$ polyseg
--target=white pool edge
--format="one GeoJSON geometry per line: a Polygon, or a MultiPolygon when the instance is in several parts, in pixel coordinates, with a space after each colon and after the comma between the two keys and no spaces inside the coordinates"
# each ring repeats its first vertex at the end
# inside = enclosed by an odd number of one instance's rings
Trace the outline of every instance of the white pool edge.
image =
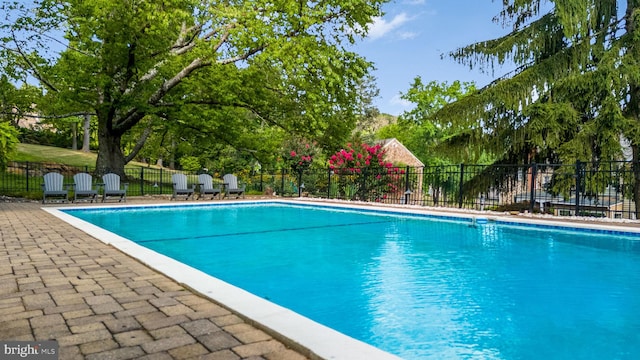
{"type": "MultiPolygon", "coordinates": [[[[355,360],[396,360],[401,358],[373,346],[348,336],[283,307],[257,296],[180,262],[139,245],[132,241],[61,211],[70,207],[42,207],[43,210],[64,221],[103,242],[110,245],[185,286],[219,303],[249,320],[278,339],[311,358],[355,360]],[[303,350],[309,351],[306,355],[303,350]]],[[[72,207],[76,209],[114,208],[110,206],[72,207]]],[[[125,205],[129,207],[148,207],[148,205],[125,205]]],[[[177,206],[173,204],[159,204],[156,206],[177,206]]],[[[205,203],[193,204],[200,205],[205,203]]]]}

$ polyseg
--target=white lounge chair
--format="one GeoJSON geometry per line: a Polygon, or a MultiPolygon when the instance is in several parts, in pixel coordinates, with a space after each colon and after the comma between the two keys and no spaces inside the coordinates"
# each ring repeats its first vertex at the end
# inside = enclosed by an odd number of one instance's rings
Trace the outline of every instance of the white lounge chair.
{"type": "Polygon", "coordinates": [[[221,197],[222,189],[219,187],[213,187],[213,179],[210,175],[206,174],[201,174],[198,176],[199,188],[199,192],[198,199],[205,195],[211,195],[212,200],[217,196],[221,197]]]}
{"type": "Polygon", "coordinates": [[[103,190],[102,202],[105,202],[106,199],[110,197],[119,197],[119,202],[126,201],[126,195],[128,187],[128,183],[123,183],[123,187],[121,188],[120,180],[120,176],[113,173],[109,173],[102,176],[104,189],[103,190]]]}
{"type": "Polygon", "coordinates": [[[187,200],[194,194],[195,188],[195,184],[190,187],[188,185],[187,176],[184,174],[173,174],[172,177],[173,189],[173,193],[171,199],[172,200],[176,199],[178,195],[186,195],[185,201],[187,200]]]}
{"type": "Polygon", "coordinates": [[[238,181],[236,176],[232,174],[227,174],[223,176],[223,181],[225,188],[225,193],[224,198],[232,194],[235,194],[237,199],[241,194],[244,199],[244,194],[246,185],[239,186],[238,181]]]}
{"type": "Polygon", "coordinates": [[[52,172],[44,175],[43,178],[44,183],[42,184],[43,196],[43,204],[45,203],[47,198],[62,198],[62,202],[68,202],[68,189],[64,185],[64,176],[59,173],[52,172]]]}
{"type": "Polygon", "coordinates": [[[90,174],[86,173],[79,173],[74,175],[74,182],[73,186],[74,194],[74,203],[80,198],[84,198],[88,200],[92,203],[97,198],[98,192],[93,185],[93,178],[90,174]]]}

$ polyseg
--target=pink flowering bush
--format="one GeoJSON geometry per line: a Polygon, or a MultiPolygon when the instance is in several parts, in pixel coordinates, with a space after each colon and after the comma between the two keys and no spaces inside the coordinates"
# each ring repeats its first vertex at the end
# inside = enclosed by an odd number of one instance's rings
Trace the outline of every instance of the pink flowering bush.
{"type": "Polygon", "coordinates": [[[337,152],[329,158],[329,167],[336,174],[340,175],[340,188],[346,198],[371,201],[381,201],[387,199],[389,195],[398,195],[402,190],[402,181],[405,171],[384,160],[385,154],[381,145],[377,144],[372,146],[364,143],[354,147],[349,143],[345,148],[337,152]]]}
{"type": "Polygon", "coordinates": [[[284,158],[294,172],[301,172],[307,169],[311,166],[316,155],[317,151],[315,144],[309,142],[303,141],[294,141],[289,144],[288,149],[285,153],[284,158]]]}

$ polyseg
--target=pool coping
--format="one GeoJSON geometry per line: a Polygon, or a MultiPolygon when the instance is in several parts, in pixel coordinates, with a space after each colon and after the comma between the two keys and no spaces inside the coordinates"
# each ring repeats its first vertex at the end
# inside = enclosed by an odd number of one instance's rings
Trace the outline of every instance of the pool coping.
{"type": "Polygon", "coordinates": [[[557,220],[529,218],[517,218],[495,214],[435,211],[426,209],[391,207],[362,204],[293,199],[271,199],[267,200],[243,200],[226,202],[166,203],[123,205],[110,205],[62,207],[41,207],[47,212],[105,243],[108,244],[189,288],[217,302],[235,312],[256,326],[261,328],[298,351],[305,352],[312,358],[331,359],[360,359],[383,360],[400,359],[394,355],[323,325],[292,311],[216,278],[192,267],[142,246],[128,239],[68,214],[69,210],[117,208],[172,207],[273,203],[316,206],[341,209],[350,209],[406,215],[417,215],[447,220],[458,220],[465,219],[473,223],[489,221],[509,225],[529,226],[565,230],[581,230],[620,234],[640,235],[640,228],[629,227],[611,224],[565,222],[557,220]]]}

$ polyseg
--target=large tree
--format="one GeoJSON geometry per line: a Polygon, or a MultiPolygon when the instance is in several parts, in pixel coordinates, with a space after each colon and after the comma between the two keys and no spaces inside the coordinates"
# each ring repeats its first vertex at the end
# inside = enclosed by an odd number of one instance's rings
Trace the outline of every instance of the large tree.
{"type": "MultiPolygon", "coordinates": [[[[503,0],[503,10],[494,20],[512,26],[511,32],[501,38],[476,43],[453,51],[450,56],[464,64],[490,71],[501,65],[514,65],[515,70],[501,77],[475,93],[445,107],[435,115],[438,122],[449,125],[458,134],[448,141],[452,148],[473,147],[490,151],[499,163],[554,161],[571,162],[581,160],[596,163],[622,158],[621,136],[631,144],[635,165],[640,159],[640,30],[638,26],[640,18],[640,0],[503,0]]],[[[640,203],[640,168],[635,166],[637,182],[634,194],[636,203],[640,203]]]]}
{"type": "Polygon", "coordinates": [[[272,2],[263,0],[229,2],[193,0],[74,0],[68,1],[34,0],[32,6],[4,1],[2,8],[7,14],[1,28],[6,35],[1,44],[1,56],[7,58],[11,73],[37,79],[55,98],[81,113],[94,113],[97,118],[99,149],[97,167],[124,175],[124,165],[135,156],[149,131],[140,131],[139,143],[127,155],[123,153],[122,140],[135,126],[150,129],[159,121],[171,121],[184,125],[201,115],[196,123],[210,131],[220,128],[242,128],[245,121],[258,121],[290,131],[301,131],[311,134],[340,134],[345,126],[352,127],[357,106],[357,86],[371,64],[343,47],[343,43],[365,33],[373,16],[379,16],[382,0],[357,0],[346,2],[337,0],[272,2]]]}
{"type": "Polygon", "coordinates": [[[512,31],[503,37],[473,44],[453,51],[450,56],[464,64],[489,72],[502,65],[512,65],[516,68],[473,94],[443,108],[436,116],[441,123],[451,124],[458,132],[458,137],[452,139],[452,144],[489,149],[500,159],[525,162],[534,152],[543,158],[574,160],[578,157],[596,158],[603,160],[615,158],[620,154],[619,137],[624,134],[635,145],[640,143],[637,131],[637,95],[638,67],[636,22],[639,1],[583,0],[561,0],[551,1],[529,0],[504,0],[504,10],[493,20],[512,26],[512,31]]]}

